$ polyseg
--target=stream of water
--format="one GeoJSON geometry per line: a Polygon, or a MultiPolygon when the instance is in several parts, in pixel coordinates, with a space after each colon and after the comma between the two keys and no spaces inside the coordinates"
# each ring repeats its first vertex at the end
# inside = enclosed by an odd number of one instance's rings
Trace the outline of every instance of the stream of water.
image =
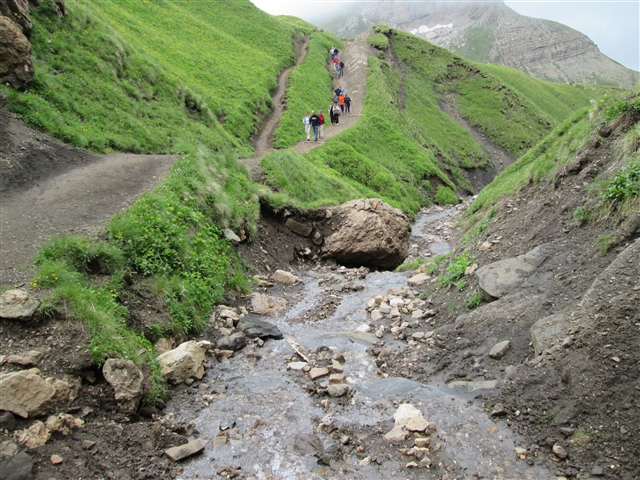
{"type": "MultiPolygon", "coordinates": [[[[194,413],[189,404],[171,403],[168,408],[180,421],[196,423],[200,438],[211,440],[222,430],[233,429],[227,443],[214,447],[208,440],[205,454],[185,464],[181,479],[218,478],[215,471],[225,465],[241,467],[244,478],[269,479],[379,479],[440,478],[426,469],[406,469],[396,446],[381,446],[396,455],[379,455],[378,461],[368,462],[353,454],[342,457],[339,462],[322,465],[314,455],[305,454],[295,447],[298,434],[316,434],[322,441],[325,452],[335,450],[335,439],[317,431],[318,424],[330,415],[333,425],[371,443],[371,449],[387,443],[382,437],[393,425],[392,418],[400,398],[406,399],[437,425],[437,433],[442,444],[438,453],[440,461],[456,468],[463,478],[470,478],[475,474],[490,479],[542,479],[555,478],[539,466],[531,467],[516,458],[514,449],[519,439],[501,422],[495,423],[483,409],[466,393],[436,383],[428,385],[397,377],[379,378],[374,358],[367,353],[373,343],[380,340],[371,333],[358,331],[358,327],[369,322],[365,306],[367,299],[385,293],[389,288],[406,286],[409,273],[375,272],[352,282],[363,287],[360,291],[335,292],[338,308],[328,319],[317,319],[312,313],[321,301],[325,288],[317,283],[325,276],[312,271],[296,273],[304,285],[299,302],[288,306],[286,314],[266,319],[278,326],[285,336],[294,338],[307,349],[327,348],[345,354],[344,373],[354,393],[348,401],[321,405],[321,398],[310,393],[298,376],[305,376],[301,371],[288,371],[284,357],[294,352],[285,340],[268,340],[262,348],[252,350],[248,348],[212,368],[202,380],[202,384],[215,387],[220,394],[208,402],[208,406],[194,413]]],[[[433,226],[450,218],[457,210],[452,208],[419,215],[413,227],[411,243],[420,245],[420,255],[436,256],[449,252],[450,245],[434,232],[433,226]]],[[[385,347],[393,349],[407,348],[405,342],[386,339],[385,347]]]]}

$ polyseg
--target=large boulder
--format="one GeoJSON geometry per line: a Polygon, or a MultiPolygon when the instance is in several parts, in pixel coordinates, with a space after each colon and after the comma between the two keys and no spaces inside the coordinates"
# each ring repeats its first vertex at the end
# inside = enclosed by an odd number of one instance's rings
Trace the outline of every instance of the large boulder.
{"type": "Polygon", "coordinates": [[[517,291],[534,273],[550,255],[552,253],[549,246],[545,245],[541,245],[526,253],[519,256],[498,261],[484,266],[477,270],[476,274],[478,278],[480,288],[491,298],[500,298],[508,294],[517,291]]]}
{"type": "Polygon", "coordinates": [[[269,296],[265,294],[255,293],[255,292],[250,295],[251,303],[251,309],[255,314],[275,316],[285,312],[287,304],[286,300],[282,298],[269,296]]]}
{"type": "Polygon", "coordinates": [[[27,291],[20,289],[11,290],[5,291],[0,298],[0,318],[22,321],[30,320],[37,309],[39,305],[39,301],[32,297],[30,297],[27,291]]]}
{"type": "Polygon", "coordinates": [[[189,378],[194,377],[198,379],[202,378],[204,374],[204,362],[207,349],[211,346],[211,342],[205,341],[196,342],[192,340],[181,344],[176,348],[162,354],[157,357],[162,372],[169,382],[176,384],[180,383],[189,378]]]}
{"type": "Polygon", "coordinates": [[[30,9],[28,0],[0,0],[0,14],[12,20],[16,24],[18,25],[26,37],[30,37],[32,29],[32,23],[29,17],[30,9]]]}
{"type": "Polygon", "coordinates": [[[31,53],[31,45],[19,25],[15,23],[5,16],[0,16],[0,79],[3,84],[7,84],[16,89],[24,89],[29,82],[33,79],[34,69],[31,53]]]}
{"type": "Polygon", "coordinates": [[[115,399],[123,410],[129,412],[135,412],[142,397],[144,376],[140,370],[132,361],[115,358],[110,358],[105,363],[102,369],[105,379],[113,388],[115,392],[115,399]]]}
{"type": "Polygon", "coordinates": [[[381,200],[376,198],[354,200],[341,205],[336,211],[335,231],[326,238],[321,252],[323,257],[332,258],[343,264],[386,268],[391,269],[401,264],[408,255],[411,229],[410,218],[400,210],[392,207],[381,200]]]}
{"type": "Polygon", "coordinates": [[[40,374],[39,369],[33,368],[31,369],[8,373],[0,375],[0,410],[5,410],[24,418],[30,418],[42,415],[46,412],[56,391],[54,387],[47,382],[40,374]]]}

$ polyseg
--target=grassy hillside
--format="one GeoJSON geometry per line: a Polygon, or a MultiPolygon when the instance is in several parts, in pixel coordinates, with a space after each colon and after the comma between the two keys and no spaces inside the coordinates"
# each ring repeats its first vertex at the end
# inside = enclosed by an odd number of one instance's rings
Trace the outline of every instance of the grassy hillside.
{"type": "Polygon", "coordinates": [[[362,118],[357,125],[304,156],[276,153],[264,159],[262,165],[270,184],[292,201],[309,208],[325,200],[336,204],[345,200],[345,192],[355,188],[362,193],[372,191],[389,203],[412,214],[434,199],[438,189],[445,194],[438,196],[455,202],[454,191],[470,190],[464,169],[490,168],[491,162],[478,143],[440,108],[440,103],[446,101],[461,113],[468,122],[515,156],[520,156],[543,138],[560,122],[607,90],[602,87],[574,87],[539,81],[509,68],[475,64],[415,36],[385,27],[378,27],[370,43],[380,50],[378,56],[369,58],[367,89],[362,118]],[[328,179],[327,190],[318,187],[319,178],[328,179]],[[338,188],[329,188],[341,179],[345,182],[338,188]],[[311,191],[298,183],[316,186],[311,191]],[[298,182],[290,181],[293,170],[298,182]]]}

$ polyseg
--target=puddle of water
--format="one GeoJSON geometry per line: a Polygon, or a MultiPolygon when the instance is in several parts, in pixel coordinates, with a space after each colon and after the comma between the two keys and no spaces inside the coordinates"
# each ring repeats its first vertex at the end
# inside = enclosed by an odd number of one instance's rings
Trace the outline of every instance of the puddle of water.
{"type": "MultiPolygon", "coordinates": [[[[312,272],[298,274],[304,285],[299,302],[290,306],[284,316],[265,319],[279,326],[285,337],[290,335],[309,350],[323,346],[345,354],[344,372],[355,391],[352,400],[344,405],[330,404],[335,424],[346,430],[374,429],[383,424],[388,425],[395,411],[392,402],[401,396],[409,400],[431,421],[435,422],[444,447],[439,454],[447,463],[461,467],[470,477],[475,473],[494,479],[524,478],[539,479],[555,478],[539,467],[530,467],[515,458],[515,436],[501,423],[495,424],[486,413],[459,390],[426,385],[400,378],[378,379],[374,359],[367,351],[376,338],[373,334],[355,331],[358,327],[369,322],[365,304],[367,299],[382,294],[390,288],[407,286],[408,273],[372,272],[364,279],[351,282],[363,286],[365,290],[334,293],[341,301],[331,318],[316,320],[310,312],[321,304],[325,288],[317,284],[322,275],[312,272]],[[380,408],[379,400],[384,400],[387,408],[380,408]]],[[[303,433],[314,433],[319,422],[327,413],[320,403],[321,399],[306,392],[303,372],[287,371],[284,356],[294,353],[285,341],[268,340],[263,347],[252,352],[249,348],[212,368],[201,381],[220,391],[226,386],[226,391],[199,410],[190,403],[171,402],[167,410],[174,413],[179,421],[195,421],[201,438],[207,440],[205,454],[185,464],[182,479],[215,477],[216,469],[226,465],[242,468],[243,473],[261,479],[353,479],[432,478],[427,470],[406,470],[395,460],[361,466],[355,456],[348,458],[338,467],[348,467],[349,473],[320,466],[314,456],[302,454],[294,449],[296,435],[303,433]],[[214,449],[211,442],[223,428],[236,428],[227,443],[214,449]],[[251,353],[262,356],[258,361],[251,353]]],[[[431,215],[419,216],[413,229],[415,235],[453,213],[453,208],[431,215]]],[[[405,348],[405,343],[386,339],[386,348],[405,348]]],[[[327,435],[319,434],[327,448],[333,440],[327,435]]]]}

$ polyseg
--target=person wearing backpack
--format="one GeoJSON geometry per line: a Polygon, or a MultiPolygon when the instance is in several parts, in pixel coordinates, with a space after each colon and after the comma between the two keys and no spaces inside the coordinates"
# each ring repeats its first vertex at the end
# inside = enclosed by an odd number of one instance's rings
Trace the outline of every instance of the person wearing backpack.
{"type": "Polygon", "coordinates": [[[341,114],[341,110],[337,103],[335,103],[332,105],[332,109],[335,121],[335,125],[339,125],[339,119],[341,114]]]}
{"type": "Polygon", "coordinates": [[[350,97],[345,92],[344,101],[345,109],[345,113],[348,114],[350,113],[350,109],[351,101],[350,97]]]}
{"type": "Polygon", "coordinates": [[[320,121],[319,117],[315,112],[315,110],[312,110],[312,113],[310,117],[310,123],[314,133],[314,141],[318,141],[319,129],[319,125],[320,121]]]}
{"type": "Polygon", "coordinates": [[[345,94],[343,93],[341,93],[339,97],[339,103],[341,112],[344,113],[345,109],[345,94]]]}
{"type": "Polygon", "coordinates": [[[324,128],[325,118],[322,112],[322,110],[319,110],[319,112],[318,116],[320,121],[319,122],[319,136],[322,140],[324,136],[324,131],[323,133],[324,128]]]}

